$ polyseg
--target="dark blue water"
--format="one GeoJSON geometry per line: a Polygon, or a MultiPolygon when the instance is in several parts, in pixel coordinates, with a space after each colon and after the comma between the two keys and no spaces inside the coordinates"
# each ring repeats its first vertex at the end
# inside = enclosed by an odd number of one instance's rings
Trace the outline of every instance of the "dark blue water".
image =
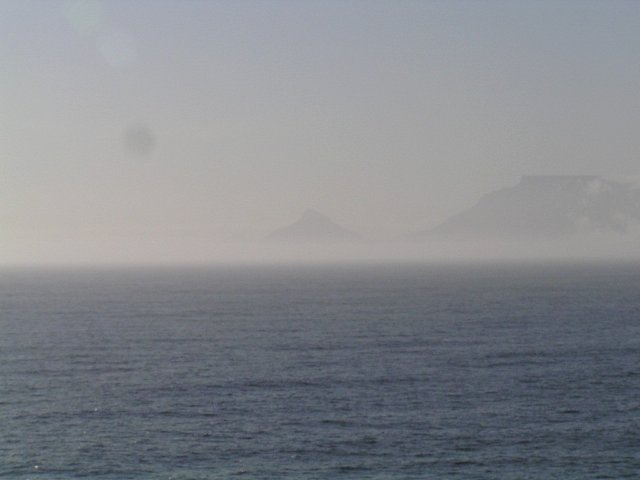
{"type": "Polygon", "coordinates": [[[7,479],[413,479],[570,479],[638,478],[640,473],[640,265],[468,266],[250,267],[199,269],[0,271],[0,478],[7,479]]]}

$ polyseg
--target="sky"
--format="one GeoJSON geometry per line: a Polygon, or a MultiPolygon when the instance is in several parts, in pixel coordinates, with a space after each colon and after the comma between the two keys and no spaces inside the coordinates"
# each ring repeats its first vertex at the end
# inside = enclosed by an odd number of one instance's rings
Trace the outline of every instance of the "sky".
{"type": "Polygon", "coordinates": [[[19,262],[186,259],[226,255],[223,244],[262,238],[311,207],[370,238],[390,239],[430,227],[474,204],[486,192],[517,183],[522,174],[588,174],[612,176],[638,176],[640,155],[640,1],[456,1],[244,0],[240,1],[88,0],[0,0],[0,263],[19,262]]]}

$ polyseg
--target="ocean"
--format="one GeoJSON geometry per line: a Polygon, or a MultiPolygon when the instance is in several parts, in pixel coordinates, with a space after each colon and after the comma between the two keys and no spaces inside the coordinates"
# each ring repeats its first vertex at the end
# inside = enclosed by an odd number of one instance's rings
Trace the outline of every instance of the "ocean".
{"type": "Polygon", "coordinates": [[[640,478],[640,264],[480,264],[422,265],[224,266],[205,268],[93,268],[5,269],[0,271],[0,478],[9,480],[130,479],[198,480],[213,479],[613,479],[640,478]]]}

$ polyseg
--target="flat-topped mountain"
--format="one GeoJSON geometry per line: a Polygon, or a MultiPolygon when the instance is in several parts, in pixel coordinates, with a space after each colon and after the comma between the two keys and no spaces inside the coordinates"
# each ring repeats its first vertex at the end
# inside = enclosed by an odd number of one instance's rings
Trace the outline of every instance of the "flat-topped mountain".
{"type": "Polygon", "coordinates": [[[640,224],[640,188],[636,183],[609,180],[595,176],[547,175],[523,176],[517,185],[490,193],[482,197],[475,206],[450,218],[435,228],[418,233],[417,238],[453,238],[458,239],[495,238],[528,239],[556,237],[587,232],[626,232],[640,224]]]}
{"type": "Polygon", "coordinates": [[[358,240],[361,237],[356,233],[337,224],[327,217],[312,209],[307,209],[298,220],[291,224],[274,231],[268,238],[271,240],[289,242],[342,242],[358,240]]]}

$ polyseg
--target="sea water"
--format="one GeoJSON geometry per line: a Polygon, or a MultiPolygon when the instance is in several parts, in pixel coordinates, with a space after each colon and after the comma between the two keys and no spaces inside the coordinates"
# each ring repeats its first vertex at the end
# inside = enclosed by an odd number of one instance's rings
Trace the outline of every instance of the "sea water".
{"type": "Polygon", "coordinates": [[[184,268],[8,269],[0,271],[0,478],[5,479],[330,479],[572,479],[637,478],[640,474],[640,265],[586,265],[470,265],[288,266],[184,268]]]}

